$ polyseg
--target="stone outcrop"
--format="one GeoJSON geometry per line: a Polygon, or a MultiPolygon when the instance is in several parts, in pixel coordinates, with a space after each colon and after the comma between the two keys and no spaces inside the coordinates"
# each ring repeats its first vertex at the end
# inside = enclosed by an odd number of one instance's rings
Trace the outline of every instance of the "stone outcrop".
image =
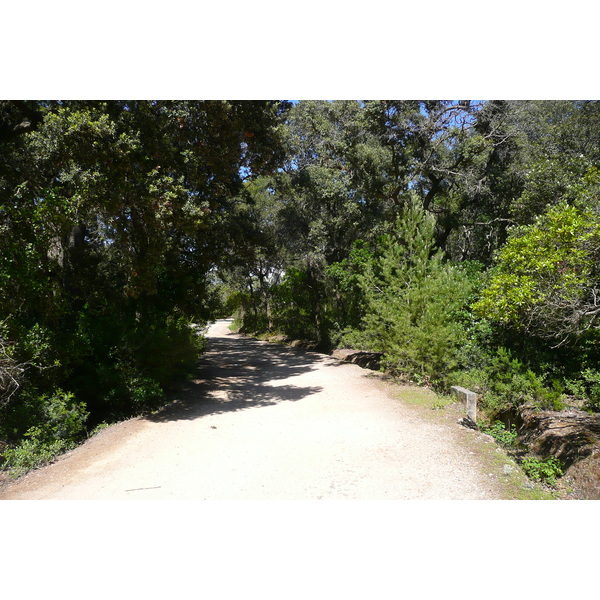
{"type": "Polygon", "coordinates": [[[600,415],[577,410],[569,411],[540,411],[530,406],[526,405],[520,408],[521,425],[519,429],[519,442],[527,446],[529,450],[541,457],[555,456],[566,466],[565,475],[579,494],[588,499],[600,499],[600,415]]]}
{"type": "Polygon", "coordinates": [[[580,460],[569,467],[566,471],[565,478],[567,482],[567,486],[574,495],[580,499],[595,500],[600,500],[600,448],[596,447],[590,455],[580,460]]]}
{"type": "Polygon", "coordinates": [[[286,342],[290,347],[297,348],[301,348],[309,350],[317,350],[318,346],[318,343],[310,340],[295,339],[297,340],[289,340],[286,342]]]}
{"type": "Polygon", "coordinates": [[[552,455],[561,460],[564,464],[569,465],[588,456],[593,452],[596,445],[600,443],[600,415],[587,413],[582,411],[540,411],[530,406],[526,405],[521,408],[520,413],[522,424],[519,430],[519,441],[525,444],[534,452],[542,456],[552,455]]]}
{"type": "Polygon", "coordinates": [[[378,370],[380,367],[382,353],[361,351],[350,349],[338,349],[333,351],[331,355],[336,359],[356,364],[362,367],[374,370],[378,370]]]}

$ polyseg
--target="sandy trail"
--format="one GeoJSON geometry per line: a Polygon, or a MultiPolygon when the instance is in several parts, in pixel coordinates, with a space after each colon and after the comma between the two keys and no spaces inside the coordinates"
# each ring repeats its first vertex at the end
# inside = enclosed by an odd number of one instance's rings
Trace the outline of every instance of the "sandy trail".
{"type": "Polygon", "coordinates": [[[1,499],[162,499],[262,500],[269,499],[396,499],[490,499],[499,498],[472,454],[454,440],[451,425],[426,421],[390,395],[386,384],[370,371],[318,354],[249,339],[229,332],[229,320],[220,320],[208,329],[209,346],[199,365],[198,377],[181,392],[173,404],[154,415],[122,422],[101,432],[53,464],[30,474],[0,492],[1,499]]]}

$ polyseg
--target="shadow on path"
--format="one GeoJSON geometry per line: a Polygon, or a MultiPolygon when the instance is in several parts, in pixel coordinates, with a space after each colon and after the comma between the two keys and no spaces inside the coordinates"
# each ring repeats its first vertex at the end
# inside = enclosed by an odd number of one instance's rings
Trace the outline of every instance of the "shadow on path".
{"type": "Polygon", "coordinates": [[[322,390],[320,386],[302,387],[291,384],[278,385],[277,382],[311,371],[323,362],[323,356],[303,350],[270,344],[232,334],[225,337],[209,337],[207,348],[198,365],[195,378],[188,382],[176,393],[173,401],[155,414],[146,417],[149,421],[158,422],[198,418],[211,414],[218,414],[257,407],[270,406],[285,401],[297,401],[322,390]]]}

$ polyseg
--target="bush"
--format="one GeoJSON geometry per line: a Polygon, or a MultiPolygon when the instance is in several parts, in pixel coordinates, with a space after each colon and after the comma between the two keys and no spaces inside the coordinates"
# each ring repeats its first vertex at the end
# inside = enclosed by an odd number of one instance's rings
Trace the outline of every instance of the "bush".
{"type": "Polygon", "coordinates": [[[499,443],[503,446],[508,448],[516,446],[518,434],[515,429],[507,429],[503,422],[497,421],[489,425],[479,424],[479,427],[482,432],[490,435],[499,443]]]}
{"type": "Polygon", "coordinates": [[[529,478],[535,481],[540,481],[549,485],[555,485],[556,479],[564,474],[564,469],[562,464],[556,457],[550,457],[542,460],[529,457],[531,458],[526,458],[521,462],[521,466],[529,478]]]}
{"type": "Polygon", "coordinates": [[[600,371],[587,367],[581,371],[579,378],[567,381],[566,386],[569,391],[578,398],[583,400],[585,408],[593,412],[600,412],[600,371]]]}
{"type": "Polygon", "coordinates": [[[41,398],[46,424],[45,430],[52,438],[68,440],[75,440],[81,437],[85,430],[85,423],[89,415],[84,402],[75,402],[73,394],[58,390],[55,394],[49,397],[45,396],[41,398]]]}
{"type": "Polygon", "coordinates": [[[40,407],[41,419],[39,423],[29,428],[24,435],[24,439],[15,447],[4,450],[5,467],[9,468],[13,476],[19,476],[50,461],[63,452],[75,446],[85,435],[85,423],[89,415],[84,404],[75,402],[73,394],[58,390],[51,396],[41,396],[37,400],[40,407]]]}
{"type": "Polygon", "coordinates": [[[358,330],[350,331],[341,339],[344,345],[383,353],[382,365],[394,374],[408,376],[421,382],[430,382],[439,387],[446,387],[450,374],[461,365],[461,347],[465,339],[465,329],[460,312],[465,309],[472,285],[467,274],[460,269],[444,262],[441,251],[436,251],[434,244],[434,220],[415,204],[408,207],[393,231],[381,238],[379,250],[371,261],[367,263],[365,275],[360,279],[366,300],[366,313],[358,330]]]}
{"type": "Polygon", "coordinates": [[[514,410],[524,403],[529,402],[541,409],[559,410],[564,407],[562,386],[555,380],[550,386],[546,385],[544,378],[525,366],[523,362],[513,356],[512,352],[501,346],[487,361],[482,368],[473,369],[457,377],[456,382],[477,392],[481,395],[481,407],[492,419],[504,412],[514,410]]]}
{"type": "Polygon", "coordinates": [[[126,383],[128,392],[135,407],[142,409],[148,408],[149,409],[155,408],[165,401],[165,394],[159,383],[153,378],[134,376],[127,379],[126,383]]]}
{"type": "Polygon", "coordinates": [[[136,350],[136,360],[140,366],[142,374],[155,380],[163,387],[178,378],[185,376],[195,363],[204,346],[204,340],[201,336],[197,336],[186,317],[175,313],[165,319],[161,318],[144,323],[140,323],[136,329],[132,344],[136,350]]]}
{"type": "Polygon", "coordinates": [[[590,199],[586,198],[579,206],[564,203],[550,208],[530,225],[512,229],[507,242],[499,252],[493,273],[480,299],[473,307],[476,312],[500,324],[511,325],[518,331],[535,335],[556,345],[572,345],[585,337],[591,329],[599,329],[595,289],[600,271],[600,221],[597,213],[589,205],[590,199]]]}
{"type": "Polygon", "coordinates": [[[25,435],[29,436],[21,442],[17,447],[4,450],[5,468],[10,469],[11,477],[16,478],[21,476],[32,470],[50,462],[63,452],[69,449],[69,444],[63,440],[45,441],[40,437],[42,431],[38,429],[32,429],[25,435]]]}
{"type": "Polygon", "coordinates": [[[12,350],[11,345],[3,335],[0,328],[0,406],[7,403],[20,386],[24,370],[24,366],[17,363],[12,354],[12,350]]]}
{"type": "Polygon", "coordinates": [[[96,315],[92,312],[80,314],[76,331],[67,342],[69,350],[63,369],[67,385],[80,397],[86,399],[94,423],[128,417],[148,409],[153,409],[164,400],[166,388],[175,381],[190,374],[206,341],[191,327],[187,318],[175,311],[168,315],[155,311],[146,310],[129,314],[125,317],[111,314],[96,315]]]}
{"type": "MultiPolygon", "coordinates": [[[[317,313],[320,309],[319,286],[320,284],[310,277],[309,273],[295,268],[288,268],[280,284],[272,288],[272,300],[274,316],[274,329],[283,333],[291,338],[318,340],[322,338],[324,331],[318,327],[323,324],[317,320],[317,313]]],[[[257,330],[266,330],[266,314],[257,324],[257,330]]]]}

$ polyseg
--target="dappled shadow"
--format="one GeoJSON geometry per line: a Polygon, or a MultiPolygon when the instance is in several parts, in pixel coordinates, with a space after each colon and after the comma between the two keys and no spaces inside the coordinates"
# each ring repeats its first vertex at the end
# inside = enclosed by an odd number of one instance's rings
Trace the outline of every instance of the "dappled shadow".
{"type": "Polygon", "coordinates": [[[281,402],[297,401],[322,390],[319,386],[303,387],[284,382],[290,378],[309,372],[324,362],[336,364],[326,356],[299,349],[270,344],[232,334],[218,337],[209,337],[207,350],[200,360],[194,378],[173,395],[173,402],[146,419],[156,422],[198,418],[208,415],[242,410],[257,407],[271,406],[281,402]]]}

